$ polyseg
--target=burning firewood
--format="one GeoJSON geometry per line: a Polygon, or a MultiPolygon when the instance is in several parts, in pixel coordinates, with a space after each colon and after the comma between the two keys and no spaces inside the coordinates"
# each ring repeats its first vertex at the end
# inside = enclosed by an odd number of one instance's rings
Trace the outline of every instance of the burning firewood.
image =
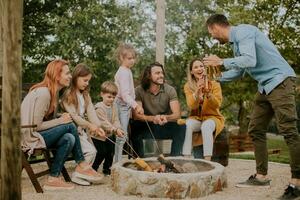
{"type": "Polygon", "coordinates": [[[177,173],[183,173],[183,171],[181,167],[177,165],[173,162],[169,160],[165,159],[165,158],[162,153],[157,159],[161,164],[166,166],[166,169],[170,169],[172,172],[177,173]]]}

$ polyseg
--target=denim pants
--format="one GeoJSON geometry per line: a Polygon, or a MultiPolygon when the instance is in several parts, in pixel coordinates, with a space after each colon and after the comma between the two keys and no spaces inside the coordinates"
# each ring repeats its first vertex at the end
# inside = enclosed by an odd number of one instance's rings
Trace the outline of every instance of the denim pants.
{"type": "Polygon", "coordinates": [[[119,118],[122,128],[124,132],[125,133],[123,137],[116,137],[115,152],[115,162],[118,162],[122,160],[122,156],[123,148],[125,143],[128,138],[128,126],[131,113],[131,107],[127,105],[125,105],[119,104],[121,103],[117,101],[116,103],[117,103],[119,118]]]}
{"type": "MultiPolygon", "coordinates": [[[[155,139],[170,139],[172,140],[171,151],[171,156],[180,156],[181,154],[183,144],[185,136],[186,126],[184,125],[179,125],[175,122],[169,122],[164,125],[153,124],[152,122],[149,122],[149,125],[153,134],[155,139]]],[[[131,125],[131,130],[132,134],[131,139],[133,143],[133,147],[139,156],[140,157],[144,157],[143,140],[144,139],[153,139],[153,138],[148,127],[146,123],[142,121],[134,121],[131,125]]]]}
{"type": "Polygon", "coordinates": [[[56,150],[53,163],[52,163],[50,171],[50,176],[54,176],[55,177],[59,176],[62,169],[64,165],[65,161],[70,153],[72,151],[74,158],[77,163],[79,163],[84,160],[83,154],[81,148],[80,142],[77,130],[77,128],[74,123],[67,123],[69,124],[64,124],[56,126],[52,128],[39,132],[44,139],[47,148],[52,148],[56,150]]]}
{"type": "Polygon", "coordinates": [[[249,134],[251,135],[254,145],[255,150],[256,168],[257,173],[264,175],[266,175],[268,170],[268,155],[266,139],[266,134],[269,123],[274,115],[275,117],[279,134],[283,135],[289,149],[290,155],[290,162],[292,178],[300,178],[300,139],[299,134],[297,128],[297,119],[295,99],[296,87],[295,83],[296,79],[291,77],[286,79],[274,89],[269,95],[257,93],[254,101],[254,105],[251,116],[249,126],[249,134]]]}

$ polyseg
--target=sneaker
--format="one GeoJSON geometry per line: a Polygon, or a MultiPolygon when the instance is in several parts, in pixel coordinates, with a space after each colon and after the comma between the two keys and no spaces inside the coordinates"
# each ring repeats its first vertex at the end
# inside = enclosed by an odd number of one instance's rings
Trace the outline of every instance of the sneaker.
{"type": "Polygon", "coordinates": [[[91,185],[90,182],[87,181],[81,178],[76,176],[76,173],[73,173],[71,179],[71,181],[79,185],[86,186],[87,186],[91,185]]]}
{"type": "Polygon", "coordinates": [[[102,183],[103,181],[104,176],[98,173],[89,166],[86,166],[84,169],[79,166],[77,166],[75,170],[74,175],[75,176],[79,178],[83,179],[91,183],[98,184],[102,183]]]}
{"type": "Polygon", "coordinates": [[[238,183],[237,185],[236,183],[236,187],[242,188],[253,187],[265,187],[269,188],[270,186],[270,182],[272,180],[268,180],[270,179],[263,180],[256,178],[256,173],[255,175],[251,175],[246,181],[238,183]]]}
{"type": "Polygon", "coordinates": [[[50,175],[44,184],[44,187],[43,185],[44,190],[52,191],[55,190],[70,190],[74,189],[74,185],[70,183],[65,182],[61,177],[52,177],[50,175]]]}
{"type": "Polygon", "coordinates": [[[287,188],[286,187],[284,194],[278,199],[283,200],[299,200],[300,198],[300,188],[294,185],[290,184],[289,184],[287,188]]]}

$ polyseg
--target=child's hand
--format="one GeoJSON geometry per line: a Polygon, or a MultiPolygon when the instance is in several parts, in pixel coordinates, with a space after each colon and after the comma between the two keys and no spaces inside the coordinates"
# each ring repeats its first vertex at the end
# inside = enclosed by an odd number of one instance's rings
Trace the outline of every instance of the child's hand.
{"type": "Polygon", "coordinates": [[[120,137],[124,137],[125,134],[123,130],[118,128],[116,131],[116,136],[120,137]]]}
{"type": "Polygon", "coordinates": [[[89,124],[89,127],[88,127],[90,131],[90,132],[95,133],[97,131],[98,127],[97,125],[93,124],[89,124]]]}
{"type": "Polygon", "coordinates": [[[142,115],[144,114],[144,112],[143,108],[139,105],[137,105],[134,110],[139,114],[142,115]]]}
{"type": "Polygon", "coordinates": [[[101,128],[97,128],[96,133],[96,134],[102,138],[106,138],[106,134],[104,130],[101,128]]]}

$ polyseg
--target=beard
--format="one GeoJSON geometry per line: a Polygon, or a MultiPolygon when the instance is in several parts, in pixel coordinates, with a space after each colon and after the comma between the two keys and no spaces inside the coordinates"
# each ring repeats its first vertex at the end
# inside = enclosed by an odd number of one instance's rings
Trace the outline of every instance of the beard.
{"type": "Polygon", "coordinates": [[[163,85],[164,83],[164,79],[159,79],[155,80],[150,81],[154,84],[159,85],[163,85]]]}

